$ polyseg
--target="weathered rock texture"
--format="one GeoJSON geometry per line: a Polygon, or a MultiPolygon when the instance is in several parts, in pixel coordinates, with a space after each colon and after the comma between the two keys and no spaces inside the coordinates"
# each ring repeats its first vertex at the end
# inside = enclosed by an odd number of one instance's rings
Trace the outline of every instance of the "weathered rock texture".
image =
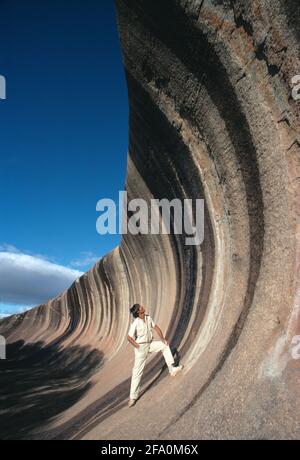
{"type": "Polygon", "coordinates": [[[296,438],[300,438],[300,361],[291,357],[291,341],[300,331],[299,317],[300,211],[300,155],[299,102],[292,98],[291,78],[300,73],[299,33],[300,15],[298,0],[215,1],[211,0],[117,0],[117,13],[129,91],[130,110],[130,140],[126,189],[130,198],[206,198],[205,240],[201,246],[186,246],[180,235],[124,235],[121,244],[57,298],[22,315],[11,317],[1,322],[0,331],[8,340],[8,360],[1,363],[1,396],[7,403],[1,416],[2,438],[103,439],[296,438]],[[142,397],[135,407],[127,408],[134,351],[126,340],[130,320],[128,308],[134,302],[142,302],[163,330],[185,365],[183,373],[174,379],[169,379],[162,356],[151,356],[144,372],[142,397]]]}

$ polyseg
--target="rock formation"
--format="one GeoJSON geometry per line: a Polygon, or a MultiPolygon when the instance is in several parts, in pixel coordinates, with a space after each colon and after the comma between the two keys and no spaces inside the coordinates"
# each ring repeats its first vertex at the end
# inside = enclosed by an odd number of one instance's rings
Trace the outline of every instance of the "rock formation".
{"type": "Polygon", "coordinates": [[[1,361],[1,400],[6,403],[1,415],[1,437],[7,439],[123,439],[300,438],[300,363],[291,352],[293,338],[300,334],[300,181],[300,104],[291,79],[300,72],[300,5],[298,0],[176,0],[116,0],[118,22],[128,86],[130,109],[130,135],[126,187],[128,198],[205,199],[205,238],[201,246],[186,246],[182,235],[123,235],[120,245],[96,263],[94,267],[58,297],[21,315],[1,320],[0,332],[7,340],[7,361],[1,361]],[[133,409],[127,407],[134,353],[126,338],[130,323],[129,308],[135,302],[142,303],[160,326],[186,368],[174,379],[169,378],[162,355],[151,356],[145,368],[141,398],[133,409]]]}

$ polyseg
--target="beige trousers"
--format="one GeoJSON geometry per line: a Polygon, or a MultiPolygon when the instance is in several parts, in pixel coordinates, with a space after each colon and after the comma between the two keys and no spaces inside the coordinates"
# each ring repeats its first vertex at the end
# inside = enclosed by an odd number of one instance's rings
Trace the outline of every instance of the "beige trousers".
{"type": "Polygon", "coordinates": [[[137,399],[139,394],[141,380],[144,368],[148,354],[150,353],[162,351],[167,365],[169,370],[174,363],[174,359],[170,347],[161,341],[152,341],[151,343],[141,344],[139,348],[134,348],[135,356],[135,360],[132,375],[130,393],[130,399],[137,399]]]}

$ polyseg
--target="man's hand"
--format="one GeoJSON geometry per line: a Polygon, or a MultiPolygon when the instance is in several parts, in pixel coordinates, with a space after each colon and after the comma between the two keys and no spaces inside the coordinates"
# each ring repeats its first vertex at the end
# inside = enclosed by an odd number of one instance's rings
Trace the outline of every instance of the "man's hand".
{"type": "Polygon", "coordinates": [[[168,346],[169,346],[169,342],[165,339],[161,340],[168,346]]]}
{"type": "Polygon", "coordinates": [[[128,335],[127,338],[127,339],[134,347],[138,349],[139,347],[140,349],[140,346],[132,337],[128,335]]]}

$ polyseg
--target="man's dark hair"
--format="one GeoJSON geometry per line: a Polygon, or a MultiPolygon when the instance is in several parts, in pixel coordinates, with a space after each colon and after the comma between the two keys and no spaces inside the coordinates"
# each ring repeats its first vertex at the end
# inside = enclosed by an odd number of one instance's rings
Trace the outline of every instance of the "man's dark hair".
{"type": "Polygon", "coordinates": [[[130,309],[130,311],[134,318],[137,318],[138,317],[138,313],[140,305],[138,304],[134,304],[130,309]]]}

